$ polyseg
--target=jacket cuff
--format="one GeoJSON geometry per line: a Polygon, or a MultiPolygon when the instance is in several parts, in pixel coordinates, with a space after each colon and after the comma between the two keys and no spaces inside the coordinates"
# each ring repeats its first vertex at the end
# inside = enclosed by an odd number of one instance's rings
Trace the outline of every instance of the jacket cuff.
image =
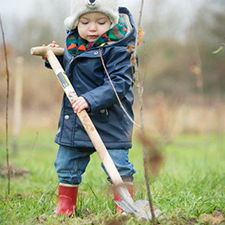
{"type": "Polygon", "coordinates": [[[49,69],[53,69],[52,68],[48,60],[45,60],[45,67],[49,69]]]}
{"type": "Polygon", "coordinates": [[[97,110],[96,109],[98,105],[92,95],[87,92],[88,93],[83,94],[82,97],[84,97],[87,102],[89,106],[88,112],[92,112],[97,110]]]}
{"type": "Polygon", "coordinates": [[[86,101],[88,105],[88,109],[86,109],[87,112],[91,112],[92,110],[91,105],[88,99],[85,95],[86,94],[80,96],[83,97],[86,101]]]}
{"type": "MultiPolygon", "coordinates": [[[[64,70],[63,61],[63,56],[57,56],[57,58],[59,62],[63,68],[64,70]]],[[[53,69],[52,68],[48,60],[45,60],[45,67],[49,69],[53,69]]]]}

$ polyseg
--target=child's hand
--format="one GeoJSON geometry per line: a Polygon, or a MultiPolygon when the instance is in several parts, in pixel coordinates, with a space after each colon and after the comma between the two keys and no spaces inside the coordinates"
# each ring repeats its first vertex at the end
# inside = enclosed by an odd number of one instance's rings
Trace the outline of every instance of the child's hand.
{"type": "MultiPolygon", "coordinates": [[[[59,48],[59,45],[54,41],[51,42],[53,43],[48,44],[47,47],[58,48],[59,48]]],[[[43,61],[44,60],[47,60],[47,57],[46,56],[42,56],[43,61]]],[[[42,46],[44,47],[46,45],[43,44],[42,46]]]]}
{"type": "Polygon", "coordinates": [[[79,97],[75,99],[72,105],[72,107],[75,113],[79,113],[80,112],[84,109],[88,109],[88,104],[84,98],[83,97],[79,97]]]}

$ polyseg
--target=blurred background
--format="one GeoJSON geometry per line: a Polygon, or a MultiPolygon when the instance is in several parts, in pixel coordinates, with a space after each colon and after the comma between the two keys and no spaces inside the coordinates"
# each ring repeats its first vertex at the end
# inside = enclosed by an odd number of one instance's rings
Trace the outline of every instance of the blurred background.
{"type": "MultiPolygon", "coordinates": [[[[140,74],[144,77],[144,104],[145,124],[149,133],[155,134],[164,141],[168,141],[176,135],[183,133],[208,133],[215,132],[222,135],[225,125],[224,113],[225,109],[225,79],[224,75],[225,67],[225,49],[216,54],[211,54],[224,43],[225,29],[225,0],[181,0],[145,0],[142,27],[145,32],[143,42],[138,49],[140,74]]],[[[0,0],[0,11],[6,40],[10,75],[10,91],[9,126],[10,132],[14,129],[20,130],[27,129],[57,129],[58,119],[62,96],[62,90],[52,71],[45,69],[41,59],[30,55],[29,51],[31,47],[47,44],[54,40],[64,47],[65,30],[63,22],[70,12],[70,0],[59,1],[41,0],[0,0]],[[20,116],[18,104],[21,100],[22,112],[19,125],[15,128],[15,116],[20,116]],[[15,80],[20,76],[22,80],[22,92],[16,90],[21,83],[15,80]]],[[[0,131],[5,132],[6,78],[4,53],[1,35],[0,40],[0,131]]],[[[141,1],[135,0],[129,1],[119,0],[120,5],[128,7],[132,13],[137,25],[141,1]]],[[[135,106],[135,120],[139,123],[139,105],[136,97],[135,106]]]]}

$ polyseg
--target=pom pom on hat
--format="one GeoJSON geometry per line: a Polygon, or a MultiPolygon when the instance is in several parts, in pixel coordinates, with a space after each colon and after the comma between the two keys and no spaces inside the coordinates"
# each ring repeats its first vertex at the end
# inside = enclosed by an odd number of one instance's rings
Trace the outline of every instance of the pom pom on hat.
{"type": "Polygon", "coordinates": [[[118,7],[117,0],[71,0],[71,16],[67,17],[64,22],[65,25],[67,29],[72,30],[76,28],[78,24],[78,21],[79,17],[86,13],[97,12],[103,13],[108,16],[111,21],[113,26],[118,23],[119,17],[118,7]]]}

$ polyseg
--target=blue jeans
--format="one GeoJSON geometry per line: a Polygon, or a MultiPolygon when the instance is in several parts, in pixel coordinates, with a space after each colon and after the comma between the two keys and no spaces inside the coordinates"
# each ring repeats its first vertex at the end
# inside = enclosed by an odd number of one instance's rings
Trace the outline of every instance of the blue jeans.
{"type": "MultiPolygon", "coordinates": [[[[90,155],[96,151],[90,148],[77,148],[65,146],[59,146],[57,157],[55,161],[55,167],[58,177],[60,183],[69,184],[76,184],[76,185],[80,184],[82,180],[81,176],[85,171],[88,164],[90,160],[90,155]]],[[[133,175],[137,171],[133,168],[133,164],[129,162],[128,156],[129,150],[121,149],[123,150],[117,149],[110,149],[108,151],[115,165],[118,170],[120,175],[125,182],[133,182],[133,175]]],[[[102,163],[101,165],[108,177],[108,175],[102,163]]],[[[110,177],[106,178],[110,181],[110,177]]]]}

